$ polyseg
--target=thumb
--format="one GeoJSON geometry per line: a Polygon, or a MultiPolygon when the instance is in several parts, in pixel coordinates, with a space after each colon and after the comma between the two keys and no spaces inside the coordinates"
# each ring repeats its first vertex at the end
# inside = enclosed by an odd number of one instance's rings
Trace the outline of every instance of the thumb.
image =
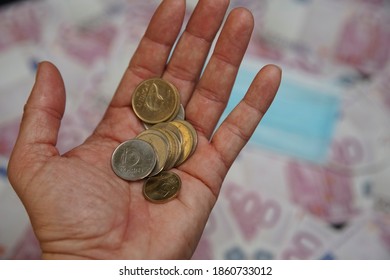
{"type": "Polygon", "coordinates": [[[18,137],[15,144],[10,160],[8,168],[8,175],[11,182],[18,172],[20,174],[24,173],[25,169],[29,164],[41,162],[54,155],[58,155],[58,151],[55,147],[62,117],[65,109],[65,90],[63,81],[61,75],[56,67],[49,62],[43,62],[38,65],[35,83],[25,106],[18,137]]]}

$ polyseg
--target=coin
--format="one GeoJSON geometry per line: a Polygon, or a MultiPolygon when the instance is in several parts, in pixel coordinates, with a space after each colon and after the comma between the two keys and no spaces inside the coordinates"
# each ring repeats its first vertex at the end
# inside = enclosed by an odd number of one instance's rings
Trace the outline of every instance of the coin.
{"type": "Polygon", "coordinates": [[[163,170],[168,170],[174,167],[176,164],[182,153],[181,150],[182,152],[181,144],[178,138],[172,131],[164,129],[160,129],[159,131],[165,135],[168,140],[168,157],[167,161],[163,170]]]}
{"type": "Polygon", "coordinates": [[[164,80],[159,78],[153,78],[141,82],[134,91],[132,99],[132,107],[135,114],[144,124],[146,130],[139,134],[135,139],[127,141],[119,145],[112,154],[112,167],[115,173],[120,177],[127,180],[139,180],[148,177],[143,186],[143,193],[146,199],[152,202],[159,203],[167,202],[177,196],[181,186],[181,182],[180,178],[177,174],[166,171],[178,166],[188,159],[194,152],[196,148],[198,139],[196,131],[192,125],[185,120],[185,111],[184,107],[180,102],[180,96],[178,91],[175,86],[164,80]]]}
{"type": "Polygon", "coordinates": [[[178,140],[178,144],[175,139],[172,147],[176,150],[171,151],[175,153],[175,157],[174,162],[169,161],[174,165],[172,165],[168,163],[165,169],[166,170],[172,168],[177,165],[177,163],[183,156],[184,151],[182,147],[183,140],[183,136],[180,130],[174,125],[170,122],[162,122],[164,123],[159,123],[152,126],[150,129],[155,129],[166,132],[168,131],[172,133],[173,134],[172,136],[178,140]],[[179,146],[175,145],[179,144],[179,146]]]}
{"type": "Polygon", "coordinates": [[[175,117],[174,120],[185,120],[185,110],[183,105],[181,103],[180,106],[178,113],[175,117]]]}
{"type": "Polygon", "coordinates": [[[150,176],[153,176],[157,174],[163,170],[165,166],[166,162],[168,158],[168,140],[165,136],[165,135],[160,132],[156,130],[145,130],[136,137],[136,139],[140,139],[145,141],[152,145],[155,151],[156,157],[156,164],[154,168],[150,174],[150,176]]]}
{"type": "Polygon", "coordinates": [[[179,176],[175,173],[167,171],[162,171],[159,175],[152,177],[148,178],[145,182],[143,186],[143,193],[145,198],[150,201],[156,203],[163,203],[167,202],[171,200],[177,196],[181,188],[181,180],[179,176]]]}
{"type": "Polygon", "coordinates": [[[190,156],[194,149],[195,141],[194,135],[189,126],[188,127],[188,122],[184,123],[181,121],[176,120],[176,121],[169,122],[176,126],[180,131],[182,135],[182,154],[177,163],[175,166],[177,166],[183,163],[190,156]]]}
{"type": "Polygon", "coordinates": [[[178,138],[180,143],[182,143],[182,135],[179,129],[174,125],[170,122],[164,122],[156,124],[149,128],[154,129],[160,130],[158,129],[167,130],[168,130],[174,133],[177,138],[178,138]]]}
{"type": "Polygon", "coordinates": [[[195,129],[189,122],[185,120],[180,120],[179,119],[175,120],[175,121],[180,123],[186,126],[190,131],[192,135],[193,139],[193,143],[191,152],[190,153],[190,157],[193,154],[197,146],[198,139],[196,130],[195,129]]]}
{"type": "Polygon", "coordinates": [[[160,78],[152,78],[154,79],[149,79],[142,82],[138,85],[133,94],[132,101],[132,105],[134,112],[140,120],[141,119],[144,123],[153,124],[166,121],[176,117],[180,109],[180,96],[178,91],[174,85],[160,78]]]}
{"type": "Polygon", "coordinates": [[[143,122],[143,125],[146,130],[151,128],[154,124],[150,124],[143,122]]]}
{"type": "Polygon", "coordinates": [[[142,179],[146,177],[151,173],[154,168],[156,164],[156,154],[153,148],[150,144],[145,141],[141,140],[133,139],[134,140],[129,140],[122,143],[115,149],[112,155],[111,162],[112,168],[116,175],[123,179],[127,180],[134,181],[142,179]]]}
{"type": "Polygon", "coordinates": [[[143,125],[145,129],[149,129],[153,126],[157,124],[164,123],[169,123],[170,121],[177,120],[185,120],[185,110],[183,105],[181,104],[180,103],[179,109],[176,115],[174,115],[168,120],[164,122],[159,122],[155,124],[153,123],[147,123],[143,122],[143,125]]]}

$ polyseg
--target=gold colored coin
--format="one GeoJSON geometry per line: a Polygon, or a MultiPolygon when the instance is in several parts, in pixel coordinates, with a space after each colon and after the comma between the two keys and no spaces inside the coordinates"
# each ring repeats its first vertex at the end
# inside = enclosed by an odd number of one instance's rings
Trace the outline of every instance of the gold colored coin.
{"type": "Polygon", "coordinates": [[[193,138],[193,142],[192,149],[190,153],[190,156],[194,153],[197,146],[198,138],[196,130],[194,128],[188,121],[184,120],[175,120],[175,121],[184,125],[188,128],[191,133],[193,138]]]}
{"type": "Polygon", "coordinates": [[[167,202],[171,200],[177,196],[181,188],[181,180],[179,176],[175,173],[166,171],[164,171],[156,176],[148,178],[145,182],[143,186],[143,193],[145,198],[150,201],[156,203],[163,203],[167,202]]]}
{"type": "Polygon", "coordinates": [[[194,144],[194,140],[193,135],[189,127],[181,122],[177,121],[172,121],[170,123],[176,126],[179,130],[182,136],[182,144],[181,142],[182,148],[182,154],[179,159],[176,165],[174,166],[177,166],[183,163],[190,155],[193,149],[194,144]]]}
{"type": "Polygon", "coordinates": [[[133,94],[132,101],[132,108],[139,119],[148,124],[153,124],[166,121],[175,118],[180,109],[180,96],[178,91],[174,85],[160,78],[152,78],[154,79],[149,79],[142,82],[138,85],[133,94]]]}
{"type": "Polygon", "coordinates": [[[172,168],[178,166],[187,160],[194,152],[196,148],[198,140],[197,133],[193,126],[185,120],[185,111],[184,107],[180,102],[180,96],[178,91],[174,85],[160,78],[153,78],[141,82],[134,91],[132,99],[132,107],[135,114],[144,124],[146,130],[139,134],[136,138],[120,145],[114,152],[112,156],[112,167],[115,173],[120,177],[129,180],[139,180],[149,176],[146,180],[143,186],[143,194],[146,199],[155,203],[164,203],[176,197],[181,189],[181,179],[177,174],[167,171],[172,168]]]}
{"type": "Polygon", "coordinates": [[[154,149],[156,153],[156,164],[149,176],[153,176],[157,174],[163,170],[168,158],[168,141],[164,135],[160,132],[155,130],[145,130],[136,137],[138,139],[143,140],[151,144],[154,149]]]}
{"type": "Polygon", "coordinates": [[[179,114],[181,114],[181,107],[183,107],[179,105],[181,105],[180,102],[180,96],[178,92],[179,98],[179,103],[177,107],[176,106],[176,111],[172,114],[170,118],[167,120],[165,121],[169,121],[167,122],[174,120],[179,117],[179,114]]]}
{"type": "Polygon", "coordinates": [[[165,135],[168,140],[168,150],[169,156],[168,154],[168,159],[163,170],[168,170],[174,167],[176,164],[181,154],[181,144],[179,140],[174,133],[168,130],[160,129],[159,131],[165,135]]]}
{"type": "Polygon", "coordinates": [[[149,128],[160,130],[158,129],[167,130],[168,130],[174,133],[177,138],[178,138],[180,143],[182,143],[182,135],[180,131],[177,126],[174,125],[170,122],[164,122],[156,124],[149,128]]]}
{"type": "MultiPolygon", "coordinates": [[[[168,167],[165,169],[167,170],[176,166],[177,166],[177,163],[183,155],[184,152],[182,146],[183,138],[182,134],[178,128],[170,122],[162,122],[164,123],[159,123],[152,126],[151,129],[155,129],[163,131],[168,131],[172,133],[174,137],[178,140],[179,144],[179,147],[173,152],[176,154],[175,161],[172,166],[168,164],[168,167]]],[[[176,142],[172,144],[176,146],[176,142]]]]}

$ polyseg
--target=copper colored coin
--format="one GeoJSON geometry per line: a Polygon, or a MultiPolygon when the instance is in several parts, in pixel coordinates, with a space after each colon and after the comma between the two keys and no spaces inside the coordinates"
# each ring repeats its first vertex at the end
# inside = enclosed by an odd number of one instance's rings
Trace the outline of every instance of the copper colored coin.
{"type": "Polygon", "coordinates": [[[194,149],[195,141],[194,136],[191,130],[186,123],[181,122],[181,121],[176,120],[171,122],[170,123],[176,126],[179,130],[182,135],[182,144],[181,142],[182,150],[182,154],[178,160],[175,166],[178,166],[182,164],[192,153],[194,149]]]}
{"type": "Polygon", "coordinates": [[[194,153],[197,146],[198,140],[197,132],[196,131],[194,127],[189,122],[185,120],[180,120],[178,119],[174,121],[178,123],[179,123],[187,127],[188,129],[191,133],[193,141],[192,146],[191,153],[190,151],[190,156],[194,153]]]}
{"type": "Polygon", "coordinates": [[[160,78],[152,78],[154,79],[149,79],[142,82],[138,85],[133,94],[132,101],[132,105],[134,112],[140,120],[141,119],[144,123],[153,124],[166,121],[176,117],[180,109],[180,96],[178,91],[174,85],[160,78]]]}
{"type": "Polygon", "coordinates": [[[164,168],[164,170],[168,170],[174,167],[176,164],[181,154],[181,145],[179,140],[173,132],[168,130],[160,129],[159,131],[165,135],[168,140],[168,158],[164,168]]]}
{"type": "Polygon", "coordinates": [[[145,198],[150,201],[156,203],[163,203],[167,202],[171,200],[177,196],[181,188],[181,180],[179,176],[175,173],[167,171],[164,171],[159,174],[153,177],[148,178],[145,182],[143,186],[143,193],[145,198]]]}

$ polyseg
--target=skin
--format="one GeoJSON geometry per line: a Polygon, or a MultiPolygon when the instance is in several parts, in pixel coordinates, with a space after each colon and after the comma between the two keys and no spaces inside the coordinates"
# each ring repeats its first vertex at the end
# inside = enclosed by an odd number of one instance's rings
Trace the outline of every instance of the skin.
{"type": "Polygon", "coordinates": [[[164,0],[157,9],[102,119],[90,137],[81,145],[60,156],[56,147],[57,137],[65,107],[65,90],[61,74],[51,62],[42,62],[38,67],[35,84],[25,106],[19,134],[9,162],[9,180],[26,208],[42,250],[42,258],[50,259],[187,259],[192,257],[210,213],[217,200],[224,179],[230,167],[250,137],[274,99],[281,79],[281,70],[273,65],[264,66],[254,79],[244,98],[216,130],[217,123],[228,101],[240,63],[244,55],[253,29],[254,21],[250,12],[242,7],[231,11],[225,22],[212,55],[201,77],[200,76],[213,40],[222,23],[229,4],[228,0],[200,0],[169,61],[168,57],[179,34],[185,13],[185,0],[164,0]],[[181,95],[181,99],[186,111],[186,118],[198,132],[198,146],[193,156],[180,166],[172,170],[182,178],[182,188],[177,198],[165,204],[153,204],[143,198],[142,191],[142,181],[134,182],[125,181],[116,176],[112,170],[110,161],[113,150],[123,141],[133,138],[143,130],[141,122],[136,118],[130,105],[133,91],[141,81],[154,77],[161,77],[176,85],[181,95]]]}

